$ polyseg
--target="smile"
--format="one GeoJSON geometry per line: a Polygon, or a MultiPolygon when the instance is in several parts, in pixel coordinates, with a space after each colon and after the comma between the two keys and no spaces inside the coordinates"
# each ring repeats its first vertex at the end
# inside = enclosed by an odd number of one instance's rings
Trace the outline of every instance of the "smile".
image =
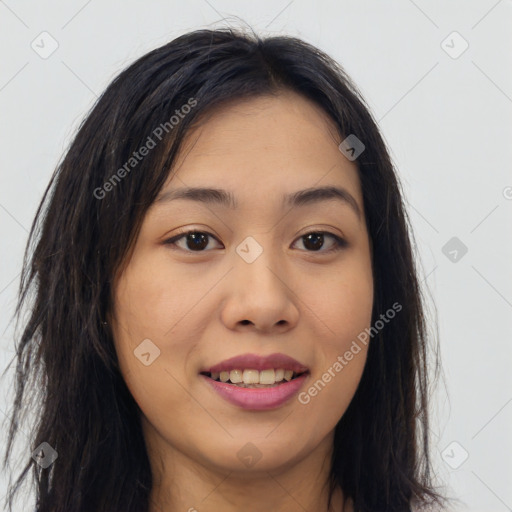
{"type": "Polygon", "coordinates": [[[213,373],[209,375],[204,373],[199,375],[215,393],[228,402],[243,409],[254,410],[266,410],[278,408],[286,403],[299,392],[309,375],[307,371],[300,374],[288,370],[285,378],[285,370],[265,370],[261,372],[249,369],[247,370],[233,370],[229,372],[221,372],[223,375],[213,373]],[[231,382],[231,373],[235,381],[242,379],[238,382],[231,382]],[[263,381],[269,381],[265,383],[260,381],[263,372],[263,381]]]}
{"type": "Polygon", "coordinates": [[[291,370],[279,369],[268,369],[260,371],[253,369],[248,369],[240,370],[236,369],[231,371],[211,372],[205,372],[204,374],[217,382],[221,382],[233,384],[243,388],[259,388],[273,386],[282,383],[291,381],[306,372],[295,372],[291,370]]]}

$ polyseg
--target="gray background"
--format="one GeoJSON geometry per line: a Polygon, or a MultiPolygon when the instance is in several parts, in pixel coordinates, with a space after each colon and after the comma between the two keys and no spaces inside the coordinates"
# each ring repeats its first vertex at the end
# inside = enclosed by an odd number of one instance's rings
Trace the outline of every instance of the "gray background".
{"type": "MultiPolygon", "coordinates": [[[[403,183],[429,306],[433,334],[438,321],[444,375],[434,395],[432,427],[436,473],[448,485],[448,494],[462,500],[457,510],[496,512],[512,511],[512,379],[511,375],[512,249],[512,176],[511,169],[512,143],[512,1],[460,1],[392,0],[307,2],[303,0],[240,2],[223,0],[165,1],[26,1],[0,0],[0,107],[1,111],[0,152],[0,258],[0,361],[2,371],[14,353],[12,316],[25,242],[37,206],[49,178],[84,115],[114,76],[139,56],[189,30],[247,23],[262,35],[281,34],[297,35],[329,53],[345,68],[365,96],[387,142],[403,183]],[[58,48],[47,57],[53,43],[58,48]]],[[[0,419],[4,418],[9,406],[12,372],[1,382],[0,419]]],[[[34,448],[22,433],[16,448],[28,456],[34,448]]],[[[6,492],[7,474],[0,477],[0,499],[6,492]]],[[[2,430],[2,451],[6,432],[2,430]]]]}

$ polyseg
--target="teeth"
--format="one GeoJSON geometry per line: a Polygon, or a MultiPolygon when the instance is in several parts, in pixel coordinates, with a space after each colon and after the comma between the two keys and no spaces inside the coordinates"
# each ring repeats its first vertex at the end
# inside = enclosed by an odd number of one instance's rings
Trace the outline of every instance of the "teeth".
{"type": "Polygon", "coordinates": [[[275,379],[275,370],[273,369],[266,369],[268,370],[264,370],[259,373],[259,383],[262,384],[275,384],[276,380],[275,379]]]}
{"type": "Polygon", "coordinates": [[[210,377],[214,380],[219,380],[222,382],[230,382],[234,384],[239,384],[243,386],[248,385],[272,385],[283,381],[290,381],[294,375],[293,370],[275,369],[267,369],[262,371],[258,371],[254,369],[236,369],[230,371],[212,372],[210,377]]]}
{"type": "Polygon", "coordinates": [[[244,384],[258,384],[259,382],[259,374],[261,373],[256,370],[249,370],[247,369],[243,371],[243,380],[244,384]]]}
{"type": "Polygon", "coordinates": [[[243,380],[242,376],[242,372],[239,370],[233,370],[229,372],[230,378],[231,383],[241,383],[243,380]]]}

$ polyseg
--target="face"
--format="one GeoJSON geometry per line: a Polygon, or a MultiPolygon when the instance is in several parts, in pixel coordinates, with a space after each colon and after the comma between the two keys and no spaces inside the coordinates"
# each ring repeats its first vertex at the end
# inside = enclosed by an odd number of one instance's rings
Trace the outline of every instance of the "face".
{"type": "MultiPolygon", "coordinates": [[[[333,429],[345,412],[357,388],[366,360],[367,346],[358,341],[359,351],[353,347],[358,335],[370,326],[373,300],[371,249],[365,222],[362,193],[355,163],[348,160],[337,148],[341,140],[329,118],[318,107],[292,92],[282,95],[241,101],[219,110],[187,137],[174,171],[146,215],[134,249],[114,284],[114,305],[111,319],[116,349],[124,379],[141,410],[145,438],[154,455],[165,465],[166,456],[179,453],[182,459],[205,468],[248,473],[288,468],[321,448],[332,446],[333,429]],[[216,383],[202,372],[236,356],[251,354],[257,359],[235,363],[248,371],[260,363],[278,370],[289,366],[286,360],[259,361],[258,357],[279,353],[289,357],[308,370],[302,377],[274,385],[273,391],[216,383]],[[233,197],[236,206],[218,201],[220,193],[172,199],[173,193],[192,187],[221,189],[233,197]],[[311,194],[302,201],[285,200],[302,190],[335,187],[342,191],[339,195],[311,194]],[[251,466],[246,455],[259,459],[251,466]]],[[[271,373],[246,372],[246,377],[270,378],[271,373]]]]}

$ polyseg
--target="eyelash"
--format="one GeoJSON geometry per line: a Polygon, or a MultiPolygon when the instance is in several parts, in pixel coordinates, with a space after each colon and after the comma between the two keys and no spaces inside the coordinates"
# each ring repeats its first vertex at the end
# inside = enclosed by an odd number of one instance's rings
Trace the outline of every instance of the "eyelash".
{"type": "MultiPolygon", "coordinates": [[[[321,253],[325,254],[339,251],[349,246],[346,240],[332,233],[325,231],[310,231],[300,236],[297,240],[305,237],[311,234],[321,234],[329,236],[335,240],[335,245],[330,249],[323,251],[322,250],[316,251],[304,251],[311,253],[321,253]]],[[[172,249],[180,249],[186,252],[193,253],[209,252],[205,250],[193,251],[178,247],[175,243],[190,234],[203,234],[213,238],[218,241],[216,237],[209,232],[197,230],[187,230],[179,233],[171,238],[164,241],[165,245],[173,246],[172,249]]]]}

